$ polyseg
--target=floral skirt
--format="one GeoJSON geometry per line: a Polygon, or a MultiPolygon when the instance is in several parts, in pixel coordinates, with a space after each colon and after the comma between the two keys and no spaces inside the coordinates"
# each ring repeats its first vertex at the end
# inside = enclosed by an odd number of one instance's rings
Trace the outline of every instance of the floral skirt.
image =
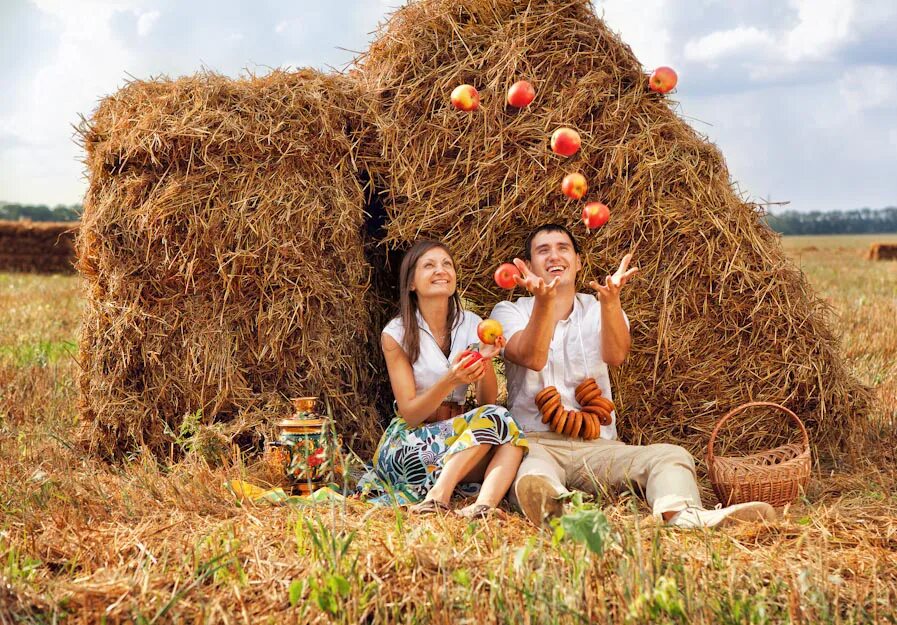
{"type": "Polygon", "coordinates": [[[374,471],[378,479],[400,504],[421,501],[437,480],[447,459],[456,453],[481,444],[496,445],[510,444],[528,450],[528,442],[510,413],[503,407],[495,405],[483,405],[457,417],[440,422],[410,427],[400,415],[393,419],[385,431],[374,456],[374,471]]]}

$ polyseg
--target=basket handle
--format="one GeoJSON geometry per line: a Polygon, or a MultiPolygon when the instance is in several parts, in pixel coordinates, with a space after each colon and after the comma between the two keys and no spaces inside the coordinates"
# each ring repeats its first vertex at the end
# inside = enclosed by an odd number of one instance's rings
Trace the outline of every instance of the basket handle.
{"type": "Polygon", "coordinates": [[[748,402],[730,411],[720,419],[712,431],[708,445],[707,458],[708,469],[712,469],[714,458],[714,444],[720,430],[724,423],[732,417],[751,407],[764,406],[774,408],[787,414],[798,426],[802,434],[804,447],[809,449],[809,437],[806,429],[801,419],[793,412],[787,408],[778,404],[770,402],[748,402]]]}

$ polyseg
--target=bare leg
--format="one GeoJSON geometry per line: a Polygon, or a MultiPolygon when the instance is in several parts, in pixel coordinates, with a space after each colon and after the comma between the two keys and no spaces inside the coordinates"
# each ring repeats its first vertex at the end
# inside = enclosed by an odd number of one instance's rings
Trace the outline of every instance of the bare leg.
{"type": "Polygon", "coordinates": [[[456,486],[467,477],[482,459],[487,454],[493,449],[493,445],[485,444],[480,444],[452,455],[446,462],[438,479],[426,496],[425,500],[434,500],[444,503],[448,503],[456,486]]]}
{"type": "Polygon", "coordinates": [[[483,504],[493,507],[497,506],[507,492],[514,480],[523,457],[524,452],[523,448],[509,444],[504,444],[499,447],[494,454],[486,470],[481,489],[476,501],[477,504],[483,504]]]}

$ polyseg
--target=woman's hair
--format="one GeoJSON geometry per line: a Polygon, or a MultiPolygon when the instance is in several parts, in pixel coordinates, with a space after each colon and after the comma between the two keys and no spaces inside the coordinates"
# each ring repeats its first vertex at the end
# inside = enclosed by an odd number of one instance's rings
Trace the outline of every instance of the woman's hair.
{"type": "MultiPolygon", "coordinates": [[[[435,248],[442,248],[451,258],[451,252],[442,242],[424,239],[416,241],[405,254],[400,267],[399,278],[399,299],[400,309],[399,314],[404,330],[403,347],[411,363],[415,363],[420,354],[420,328],[417,317],[418,307],[417,293],[411,290],[417,265],[422,255],[435,248]]],[[[462,303],[456,289],[449,299],[446,323],[446,327],[450,332],[460,322],[462,313],[462,303]]]]}

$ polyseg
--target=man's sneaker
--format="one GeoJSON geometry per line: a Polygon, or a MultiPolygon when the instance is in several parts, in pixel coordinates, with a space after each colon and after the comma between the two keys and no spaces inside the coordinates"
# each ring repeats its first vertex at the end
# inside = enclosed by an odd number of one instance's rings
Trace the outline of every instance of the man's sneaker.
{"type": "Polygon", "coordinates": [[[726,525],[734,521],[773,521],[776,517],[776,513],[773,507],[768,503],[755,501],[710,509],[691,507],[682,510],[669,520],[668,524],[672,526],[686,529],[703,528],[709,528],[726,525]]]}
{"type": "Polygon", "coordinates": [[[532,474],[521,477],[516,486],[515,491],[519,506],[528,520],[538,527],[547,521],[563,514],[563,502],[558,499],[559,494],[550,480],[544,476],[532,474]]]}

